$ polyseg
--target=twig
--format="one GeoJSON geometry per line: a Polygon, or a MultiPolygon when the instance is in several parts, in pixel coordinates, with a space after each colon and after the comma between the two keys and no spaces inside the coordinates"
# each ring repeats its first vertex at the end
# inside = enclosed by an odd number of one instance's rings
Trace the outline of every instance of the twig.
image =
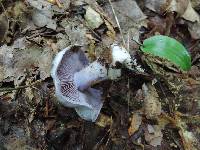
{"type": "Polygon", "coordinates": [[[39,80],[29,85],[21,86],[20,86],[13,88],[0,88],[0,92],[12,91],[22,89],[29,87],[31,87],[37,84],[42,82],[42,80],[39,80]]]}
{"type": "MultiPolygon", "coordinates": [[[[128,115],[129,113],[130,109],[129,111],[130,103],[130,84],[129,75],[128,77],[128,81],[127,86],[128,90],[127,95],[128,109],[128,115]]],[[[130,43],[129,38],[129,30],[127,36],[128,36],[127,39],[127,51],[130,52],[130,48],[129,41],[130,43]]]]}
{"type": "Polygon", "coordinates": [[[140,46],[143,46],[144,48],[144,45],[138,41],[134,39],[132,39],[134,42],[140,46]]]}
{"type": "Polygon", "coordinates": [[[0,4],[4,12],[4,14],[7,20],[9,21],[9,18],[6,13],[6,10],[1,0],[0,3],[0,4]]]}
{"type": "Polygon", "coordinates": [[[126,45],[123,34],[122,30],[120,25],[116,14],[112,4],[111,1],[112,0],[108,0],[111,6],[112,11],[116,21],[118,27],[121,35],[124,46],[126,46],[126,45]]]}

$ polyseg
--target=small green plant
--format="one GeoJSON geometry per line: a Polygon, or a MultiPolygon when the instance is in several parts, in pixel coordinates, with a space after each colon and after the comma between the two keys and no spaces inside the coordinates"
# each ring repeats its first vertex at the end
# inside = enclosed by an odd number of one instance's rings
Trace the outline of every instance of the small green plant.
{"type": "Polygon", "coordinates": [[[186,71],[190,70],[191,66],[191,57],[187,50],[186,49],[181,43],[174,39],[167,36],[160,35],[156,35],[145,40],[140,48],[143,52],[154,56],[158,56],[159,57],[167,60],[171,63],[175,65],[181,69],[182,71],[186,71]]]}

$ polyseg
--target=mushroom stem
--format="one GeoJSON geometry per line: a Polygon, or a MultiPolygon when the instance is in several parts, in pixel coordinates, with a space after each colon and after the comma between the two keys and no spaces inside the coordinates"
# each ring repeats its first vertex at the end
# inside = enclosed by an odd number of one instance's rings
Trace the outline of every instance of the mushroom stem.
{"type": "Polygon", "coordinates": [[[97,59],[96,61],[95,61],[88,66],[76,73],[75,72],[74,79],[75,84],[78,88],[78,89],[82,91],[86,89],[92,85],[93,84],[101,81],[107,79],[107,70],[105,66],[101,64],[97,59]]]}

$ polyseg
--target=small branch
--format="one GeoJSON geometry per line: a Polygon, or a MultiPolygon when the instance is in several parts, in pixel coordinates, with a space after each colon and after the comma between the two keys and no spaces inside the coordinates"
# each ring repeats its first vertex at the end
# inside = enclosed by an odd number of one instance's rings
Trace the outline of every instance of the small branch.
{"type": "Polygon", "coordinates": [[[21,86],[20,86],[13,88],[0,88],[0,92],[12,91],[22,89],[29,87],[31,87],[37,84],[42,82],[42,80],[39,80],[29,85],[21,86]]]}
{"type": "Polygon", "coordinates": [[[112,0],[108,0],[111,6],[112,11],[116,21],[118,27],[121,35],[124,46],[126,46],[125,40],[123,34],[122,30],[120,25],[116,14],[112,4],[111,1],[112,0]]]}
{"type": "Polygon", "coordinates": [[[131,39],[140,46],[143,46],[143,44],[138,41],[134,39],[131,39]]]}

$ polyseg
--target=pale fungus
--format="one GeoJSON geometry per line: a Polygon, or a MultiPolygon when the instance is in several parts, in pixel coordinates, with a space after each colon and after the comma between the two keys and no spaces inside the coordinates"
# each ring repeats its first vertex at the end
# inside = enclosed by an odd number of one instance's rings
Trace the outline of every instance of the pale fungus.
{"type": "MultiPolygon", "coordinates": [[[[107,79],[111,79],[108,74],[109,67],[107,69],[104,63],[99,59],[89,64],[89,62],[82,50],[83,48],[79,46],[69,46],[57,54],[53,62],[53,66],[51,71],[51,75],[54,81],[55,87],[56,95],[58,99],[64,106],[69,107],[73,107],[76,111],[80,117],[86,120],[94,122],[97,118],[99,114],[103,104],[101,96],[102,92],[100,89],[97,89],[90,87],[95,84],[102,81],[107,79]]],[[[111,46],[112,59],[112,64],[107,65],[110,66],[115,66],[116,62],[125,63],[125,66],[130,66],[131,62],[132,62],[130,54],[124,49],[115,44],[111,46]]]]}

